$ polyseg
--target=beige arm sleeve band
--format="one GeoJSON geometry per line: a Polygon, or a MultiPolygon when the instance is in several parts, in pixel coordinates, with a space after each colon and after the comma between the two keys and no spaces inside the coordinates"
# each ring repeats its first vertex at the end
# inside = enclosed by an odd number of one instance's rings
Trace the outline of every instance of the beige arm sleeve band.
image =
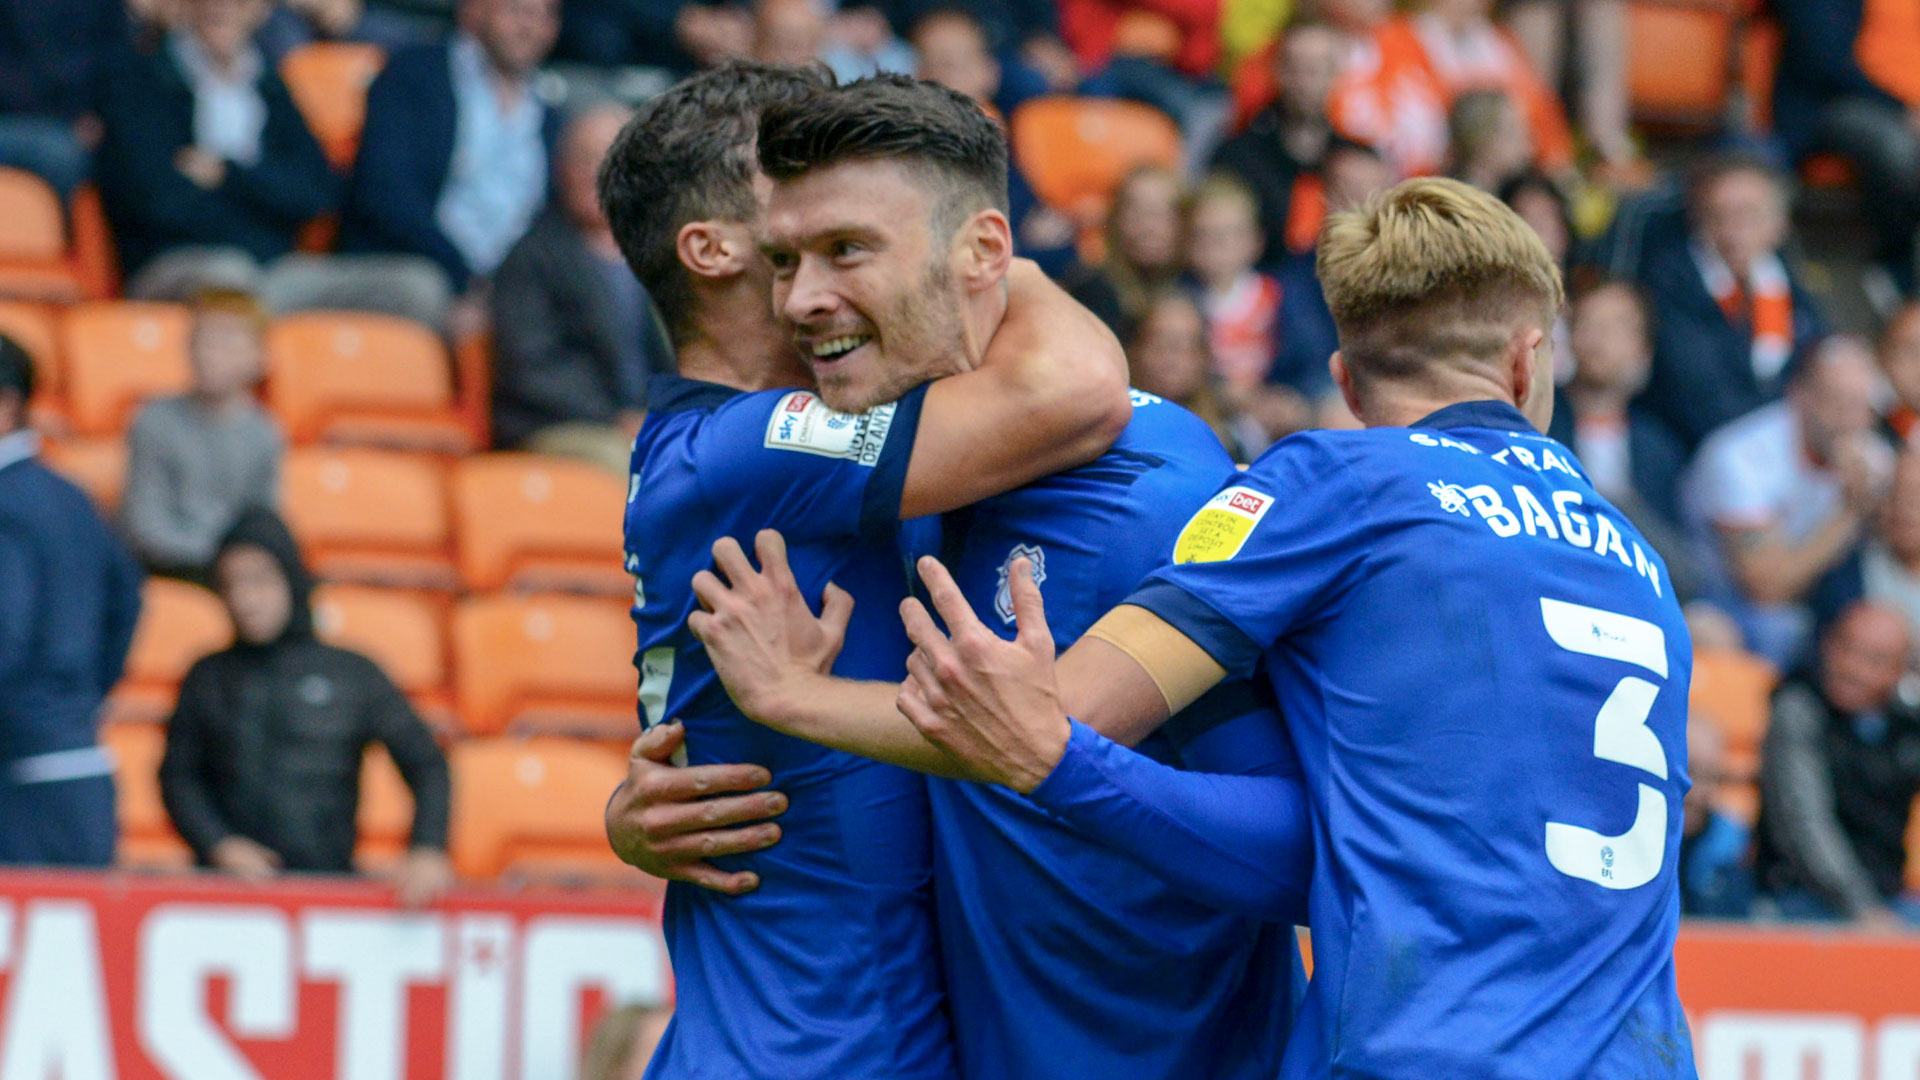
{"type": "Polygon", "coordinates": [[[1123,652],[1148,674],[1166,701],[1169,715],[1177,713],[1225,678],[1227,673],[1203,648],[1152,612],[1134,605],[1120,605],[1099,619],[1083,636],[1103,641],[1123,652]]]}

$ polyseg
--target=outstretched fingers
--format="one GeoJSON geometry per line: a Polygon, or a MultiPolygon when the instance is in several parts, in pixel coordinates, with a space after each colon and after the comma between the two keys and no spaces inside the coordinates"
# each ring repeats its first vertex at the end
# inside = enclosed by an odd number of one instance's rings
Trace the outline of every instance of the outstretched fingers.
{"type": "Polygon", "coordinates": [[[1042,594],[1033,574],[1033,565],[1027,558],[1022,557],[1014,561],[1009,572],[1010,593],[1017,626],[1017,643],[1026,648],[1036,657],[1050,661],[1054,658],[1054,644],[1045,614],[1042,594]]]}

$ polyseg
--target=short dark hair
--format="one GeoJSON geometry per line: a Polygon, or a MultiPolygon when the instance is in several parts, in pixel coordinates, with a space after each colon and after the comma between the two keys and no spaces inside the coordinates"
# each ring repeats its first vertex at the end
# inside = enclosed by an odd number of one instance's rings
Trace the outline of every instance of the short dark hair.
{"type": "Polygon", "coordinates": [[[758,152],[762,171],[776,181],[791,180],[815,169],[856,160],[897,159],[930,175],[937,183],[933,225],[949,233],[975,212],[990,208],[1008,213],[1008,145],[1005,131],[969,97],[938,84],[897,75],[882,74],[767,107],[760,117],[758,152]]]}
{"type": "Polygon", "coordinates": [[[11,391],[17,392],[23,405],[32,398],[36,380],[36,371],[32,359],[26,349],[10,337],[0,333],[0,393],[11,391]]]}
{"type": "Polygon", "coordinates": [[[809,94],[831,85],[831,76],[821,67],[783,67],[736,60],[689,78],[646,102],[622,130],[597,175],[599,197],[627,263],[647,289],[676,345],[684,342],[692,324],[692,291],[689,276],[677,257],[677,236],[686,223],[705,220],[751,221],[757,216],[752,149],[762,110],[775,102],[809,94]]]}

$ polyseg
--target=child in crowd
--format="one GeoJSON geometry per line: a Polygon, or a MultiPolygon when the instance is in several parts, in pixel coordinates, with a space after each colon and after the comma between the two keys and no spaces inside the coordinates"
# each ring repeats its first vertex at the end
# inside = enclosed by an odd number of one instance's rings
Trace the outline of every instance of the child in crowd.
{"type": "Polygon", "coordinates": [[[193,381],[187,393],[150,402],[136,415],[129,437],[128,473],[123,504],[123,527],[137,553],[153,572],[206,583],[208,566],[220,539],[246,508],[275,506],[284,440],[277,423],[254,397],[264,373],[265,310],[247,293],[219,290],[201,293],[195,300],[189,350],[193,381]]]}
{"type": "Polygon", "coordinates": [[[1217,383],[1209,347],[1207,321],[1190,293],[1177,288],[1164,288],[1156,292],[1127,350],[1134,387],[1185,407],[1208,422],[1237,462],[1252,462],[1271,442],[1261,425],[1229,406],[1217,383]]]}

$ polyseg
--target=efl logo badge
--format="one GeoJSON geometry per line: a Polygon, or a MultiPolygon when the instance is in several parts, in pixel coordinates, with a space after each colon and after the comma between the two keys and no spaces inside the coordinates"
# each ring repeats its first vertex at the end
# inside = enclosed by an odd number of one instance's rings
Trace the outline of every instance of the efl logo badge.
{"type": "Polygon", "coordinates": [[[1272,507],[1272,496],[1241,486],[1234,486],[1217,493],[1184,527],[1175,545],[1174,563],[1227,561],[1237,555],[1255,527],[1272,507]]]}
{"type": "Polygon", "coordinates": [[[889,403],[858,416],[833,411],[811,391],[795,390],[784,396],[770,417],[764,440],[765,448],[796,451],[855,461],[870,466],[877,463],[891,424],[896,405],[889,403]]]}

